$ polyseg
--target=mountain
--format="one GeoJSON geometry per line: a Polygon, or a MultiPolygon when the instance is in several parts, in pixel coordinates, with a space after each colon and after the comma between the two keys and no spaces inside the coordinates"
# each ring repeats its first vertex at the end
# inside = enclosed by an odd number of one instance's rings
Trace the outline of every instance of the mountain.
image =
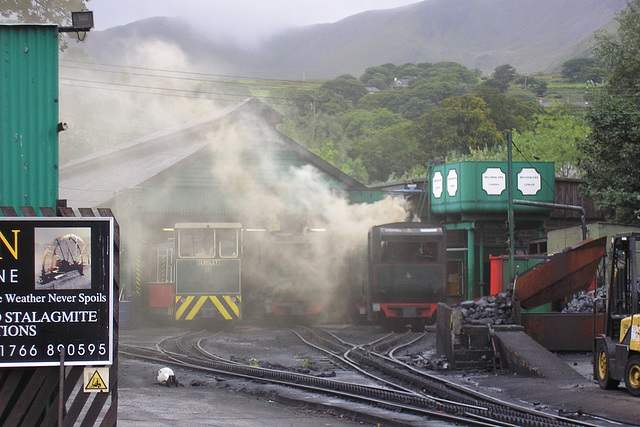
{"type": "Polygon", "coordinates": [[[361,75],[367,67],[390,63],[394,64],[451,61],[489,74],[499,65],[510,64],[520,72],[550,72],[559,70],[564,61],[588,54],[594,32],[611,25],[616,13],[626,6],[625,0],[426,0],[419,3],[394,9],[363,12],[334,23],[302,27],[277,34],[253,49],[243,48],[229,41],[210,40],[184,22],[171,18],[152,18],[99,32],[92,32],[85,47],[90,56],[99,61],[130,64],[136,58],[135,49],[160,41],[180,48],[189,64],[195,68],[210,73],[281,79],[328,79],[343,74],[361,75]]]}

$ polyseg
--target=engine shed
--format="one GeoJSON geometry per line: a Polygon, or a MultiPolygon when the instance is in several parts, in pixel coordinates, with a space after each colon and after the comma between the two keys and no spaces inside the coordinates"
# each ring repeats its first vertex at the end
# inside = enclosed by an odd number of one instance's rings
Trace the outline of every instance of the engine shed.
{"type": "Polygon", "coordinates": [[[335,195],[350,203],[369,203],[384,199],[386,193],[368,188],[279,132],[277,128],[283,117],[272,108],[255,98],[250,99],[212,113],[200,120],[172,128],[80,158],[62,166],[60,170],[60,197],[66,200],[68,205],[85,207],[106,206],[112,208],[120,223],[124,243],[128,249],[128,256],[123,263],[123,284],[127,296],[138,293],[140,286],[139,261],[134,254],[144,252],[143,247],[166,241],[169,235],[161,230],[169,230],[178,222],[239,222],[246,230],[287,231],[291,232],[322,227],[323,215],[316,206],[328,205],[335,195]]]}

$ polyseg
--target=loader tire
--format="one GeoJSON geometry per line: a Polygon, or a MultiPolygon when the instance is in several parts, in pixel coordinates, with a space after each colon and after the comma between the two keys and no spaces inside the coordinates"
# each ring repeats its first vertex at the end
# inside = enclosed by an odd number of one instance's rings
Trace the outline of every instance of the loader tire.
{"type": "Polygon", "coordinates": [[[627,363],[625,367],[625,372],[624,379],[625,385],[629,393],[634,396],[640,396],[640,355],[634,355],[629,358],[627,363]]]}
{"type": "Polygon", "coordinates": [[[602,340],[598,340],[594,364],[594,372],[600,388],[609,390],[617,388],[619,381],[613,380],[610,376],[609,355],[608,355],[606,343],[602,340]]]}

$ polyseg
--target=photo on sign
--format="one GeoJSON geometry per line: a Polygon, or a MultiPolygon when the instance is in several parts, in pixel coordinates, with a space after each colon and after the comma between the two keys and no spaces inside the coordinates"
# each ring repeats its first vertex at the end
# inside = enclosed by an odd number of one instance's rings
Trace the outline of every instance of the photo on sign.
{"type": "Polygon", "coordinates": [[[35,290],[53,290],[91,289],[91,228],[87,227],[68,228],[46,227],[35,227],[35,290]]]}

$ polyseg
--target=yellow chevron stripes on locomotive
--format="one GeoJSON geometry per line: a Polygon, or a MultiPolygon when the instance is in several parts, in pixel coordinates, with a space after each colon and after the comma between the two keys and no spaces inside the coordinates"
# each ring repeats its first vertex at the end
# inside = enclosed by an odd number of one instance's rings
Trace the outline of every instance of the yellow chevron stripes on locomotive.
{"type": "Polygon", "coordinates": [[[189,312],[186,317],[185,320],[193,320],[196,315],[204,303],[206,302],[207,298],[206,296],[200,296],[197,301],[193,307],[189,312]]]}
{"type": "Polygon", "coordinates": [[[165,256],[161,258],[161,265],[160,270],[161,272],[159,280],[161,282],[166,282],[167,280],[167,274],[166,276],[167,268],[167,257],[165,256]]]}
{"type": "Polygon", "coordinates": [[[177,295],[175,297],[175,303],[177,307],[175,314],[175,316],[176,320],[180,320],[185,311],[189,306],[195,297],[193,296],[189,296],[185,297],[183,302],[181,302],[182,297],[177,295]]]}
{"type": "Polygon", "coordinates": [[[175,303],[176,307],[175,316],[176,320],[193,320],[203,306],[210,301],[225,320],[230,320],[240,318],[240,308],[238,304],[241,300],[241,296],[235,296],[238,302],[234,302],[232,296],[225,295],[221,297],[215,296],[175,296],[175,303]]]}
{"type": "MultiPolygon", "coordinates": [[[[240,317],[240,311],[238,305],[233,301],[231,296],[223,296],[223,298],[228,305],[234,313],[236,317],[240,317]]],[[[242,297],[238,296],[236,297],[238,301],[239,302],[240,302],[242,297]]]]}

